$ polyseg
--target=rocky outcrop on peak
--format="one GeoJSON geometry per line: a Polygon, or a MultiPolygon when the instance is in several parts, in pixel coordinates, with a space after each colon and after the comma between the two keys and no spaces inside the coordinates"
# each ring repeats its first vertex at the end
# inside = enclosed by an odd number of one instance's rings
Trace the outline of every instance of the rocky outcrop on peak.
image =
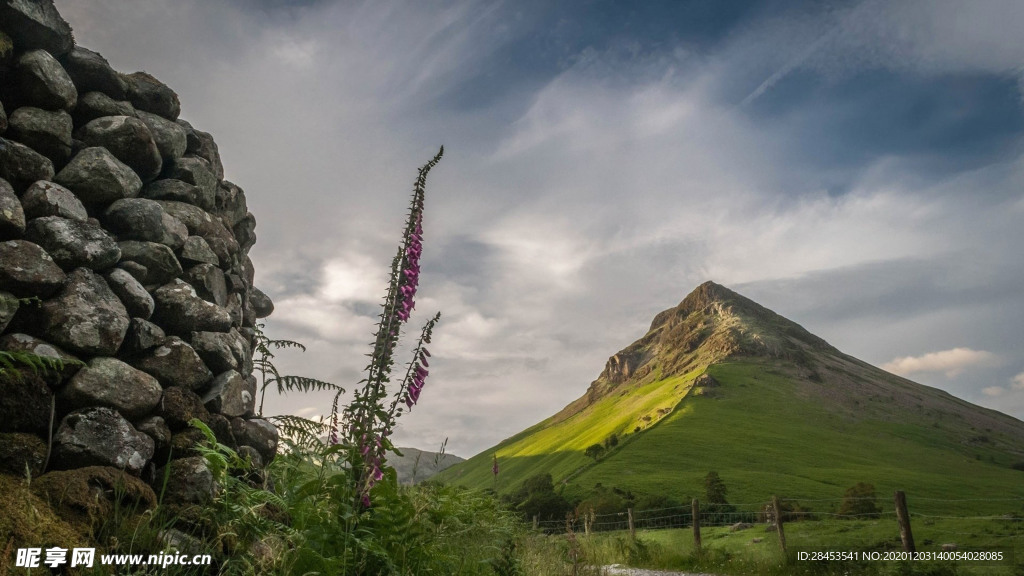
{"type": "Polygon", "coordinates": [[[272,300],[253,285],[254,269],[248,254],[256,240],[256,223],[241,187],[227,181],[215,138],[181,118],[182,105],[174,90],[147,72],[120,73],[98,52],[79,45],[51,0],[0,0],[0,350],[33,354],[66,362],[65,367],[21,375],[0,369],[0,472],[32,472],[34,485],[47,494],[67,483],[88,500],[87,484],[106,485],[125,473],[134,493],[151,505],[153,472],[169,463],[168,502],[201,503],[210,500],[216,487],[193,446],[205,437],[189,424],[194,418],[208,423],[222,441],[261,462],[272,462],[279,442],[275,427],[255,414],[256,378],[252,375],[256,320],[273,312],[272,300]],[[46,441],[52,434],[52,451],[47,461],[46,441]]]}
{"type": "MultiPolygon", "coordinates": [[[[603,371],[588,389],[586,394],[559,413],[559,417],[566,417],[606,396],[622,386],[641,383],[652,374],[662,378],[685,373],[734,356],[762,356],[786,359],[801,365],[812,351],[837,355],[841,353],[822,339],[812,334],[799,325],[731,290],[713,282],[705,282],[692,291],[676,306],[655,315],[647,334],[609,358],[603,371]]],[[[704,387],[712,387],[704,375],[704,387]]]]}

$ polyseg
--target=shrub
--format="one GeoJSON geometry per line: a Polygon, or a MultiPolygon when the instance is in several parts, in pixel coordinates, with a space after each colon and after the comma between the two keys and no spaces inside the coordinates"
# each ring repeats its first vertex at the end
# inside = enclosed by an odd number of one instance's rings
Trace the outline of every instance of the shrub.
{"type": "Polygon", "coordinates": [[[859,482],[846,490],[838,512],[839,515],[844,516],[867,518],[876,518],[880,516],[881,510],[877,504],[877,500],[874,486],[869,483],[859,482]]]}
{"type": "Polygon", "coordinates": [[[584,454],[588,457],[594,459],[596,462],[605,452],[605,447],[600,444],[595,443],[585,449],[584,454]]]}

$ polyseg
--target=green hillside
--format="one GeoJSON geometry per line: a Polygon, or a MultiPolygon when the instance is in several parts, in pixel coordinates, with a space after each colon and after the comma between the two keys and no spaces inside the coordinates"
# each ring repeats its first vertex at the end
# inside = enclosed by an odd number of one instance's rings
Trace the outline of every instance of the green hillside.
{"type": "MultiPolygon", "coordinates": [[[[928,499],[1024,498],[1024,472],[1010,466],[1024,461],[1024,422],[893,375],[844,354],[796,324],[721,286],[706,282],[676,307],[659,314],[645,336],[609,359],[605,369],[584,396],[550,418],[438,475],[450,483],[509,492],[533,475],[549,472],[568,494],[581,494],[599,483],[641,494],[661,494],[682,500],[703,494],[703,476],[716,469],[728,485],[731,502],[758,502],[773,494],[806,500],[836,498],[856,482],[874,483],[881,496],[900,488],[919,500],[918,511],[926,511],[928,499]],[[584,454],[586,448],[615,434],[619,443],[596,461],[584,454]],[[493,454],[498,456],[500,472],[495,482],[491,469],[493,454]]],[[[1003,513],[999,503],[990,503],[993,513],[1003,513]]]]}

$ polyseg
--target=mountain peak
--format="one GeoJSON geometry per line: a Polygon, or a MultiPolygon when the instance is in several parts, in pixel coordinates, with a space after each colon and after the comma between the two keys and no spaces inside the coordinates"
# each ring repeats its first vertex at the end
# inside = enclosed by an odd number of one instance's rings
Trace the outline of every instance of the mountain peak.
{"type": "Polygon", "coordinates": [[[739,294],[724,286],[711,281],[706,281],[697,287],[691,292],[675,307],[664,311],[655,316],[652,322],[650,330],[654,330],[666,322],[670,317],[681,315],[685,316],[708,308],[712,306],[738,305],[746,309],[770,312],[755,302],[739,294]]]}
{"type": "Polygon", "coordinates": [[[839,351],[798,324],[722,285],[709,281],[698,286],[677,305],[656,315],[647,334],[608,359],[603,373],[591,384],[586,397],[589,404],[628,381],[639,382],[653,373],[662,378],[692,371],[732,357],[771,357],[787,359],[802,365],[811,350],[841,356],[839,351]]]}

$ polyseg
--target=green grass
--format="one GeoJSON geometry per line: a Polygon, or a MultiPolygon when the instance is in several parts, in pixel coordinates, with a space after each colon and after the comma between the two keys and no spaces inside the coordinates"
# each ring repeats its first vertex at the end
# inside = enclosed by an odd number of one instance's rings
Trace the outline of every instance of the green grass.
{"type": "MultiPolygon", "coordinates": [[[[506,492],[536,473],[549,472],[572,491],[586,491],[598,483],[641,493],[668,495],[685,502],[703,495],[702,479],[709,470],[716,470],[727,484],[730,502],[756,504],[776,495],[805,501],[812,510],[822,512],[838,506],[836,502],[815,503],[810,500],[839,499],[846,488],[860,481],[875,484],[882,508],[891,509],[891,496],[894,490],[905,490],[913,512],[943,515],[1024,513],[1024,502],[975,501],[980,498],[1024,498],[1024,472],[1010,469],[1007,463],[1014,458],[995,445],[974,446],[964,440],[973,433],[967,425],[948,417],[935,426],[932,414],[905,410],[894,411],[884,402],[831,406],[815,396],[814,384],[784,373],[785,365],[770,359],[746,359],[711,366],[708,371],[722,383],[711,395],[688,394],[694,373],[644,384],[623,396],[612,394],[570,418],[556,423],[544,422],[440,475],[451,483],[483,488],[495,486],[490,470],[491,454],[497,452],[501,468],[497,485],[499,492],[506,492]],[[673,404],[672,412],[640,433],[625,435],[618,448],[596,463],[583,455],[585,447],[614,433],[625,434],[640,416],[673,404]]],[[[945,399],[938,396],[921,399],[929,406],[939,406],[945,399]]],[[[929,395],[933,390],[920,387],[915,393],[929,395]]]]}
{"type": "Polygon", "coordinates": [[[547,420],[507,440],[494,449],[485,451],[470,459],[469,464],[456,465],[458,472],[441,471],[439,478],[456,484],[485,488],[495,486],[491,471],[492,455],[497,454],[501,471],[497,480],[498,492],[505,492],[515,488],[523,480],[540,473],[549,472],[558,480],[580,472],[595,462],[582,453],[591,444],[601,443],[612,434],[619,436],[620,444],[611,454],[621,452],[637,435],[633,432],[637,427],[650,428],[656,420],[671,412],[673,408],[688,391],[696,374],[690,374],[649,382],[631,390],[624,397],[616,394],[604,398],[571,417],[561,421],[547,420]]]}
{"type": "MultiPolygon", "coordinates": [[[[877,520],[841,520],[817,522],[795,522],[784,525],[789,559],[781,551],[777,533],[759,524],[737,532],[725,527],[702,528],[702,554],[697,554],[691,529],[638,530],[636,535],[648,557],[632,564],[642,567],[669,570],[703,570],[718,574],[869,573],[889,574],[902,569],[899,562],[877,561],[821,564],[797,560],[794,555],[800,551],[900,551],[900,541],[896,523],[891,517],[877,520]]],[[[1012,554],[1012,561],[997,564],[973,565],[963,562],[957,563],[957,574],[1019,574],[1024,568],[1024,522],[987,520],[969,521],[943,519],[916,523],[914,530],[918,551],[940,552],[943,544],[956,543],[959,550],[1003,551],[1012,554]]],[[[621,562],[622,541],[628,537],[625,532],[604,532],[585,537],[585,545],[594,552],[594,559],[603,562],[618,555],[621,562]]],[[[949,562],[925,562],[917,566],[918,572],[951,567],[949,562]]]]}

